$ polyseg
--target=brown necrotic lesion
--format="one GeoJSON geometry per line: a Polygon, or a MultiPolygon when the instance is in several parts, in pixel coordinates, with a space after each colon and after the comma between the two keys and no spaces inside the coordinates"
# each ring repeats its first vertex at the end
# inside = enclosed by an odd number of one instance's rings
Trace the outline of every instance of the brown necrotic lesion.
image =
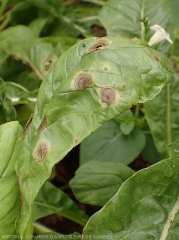
{"type": "Polygon", "coordinates": [[[89,49],[87,53],[88,53],[88,54],[96,51],[101,50],[108,48],[111,44],[112,43],[108,40],[104,38],[97,38],[96,41],[97,42],[93,44],[89,49]]]}
{"type": "Polygon", "coordinates": [[[75,77],[74,86],[75,90],[80,90],[91,87],[93,83],[93,78],[91,74],[86,72],[82,72],[80,73],[75,77]]]}
{"type": "Polygon", "coordinates": [[[47,126],[47,119],[46,115],[45,115],[37,130],[37,134],[44,130],[47,126]]]}
{"type": "Polygon", "coordinates": [[[34,157],[35,161],[39,163],[43,163],[45,158],[49,152],[49,145],[47,141],[42,141],[39,143],[38,144],[35,150],[33,156],[34,154],[34,157]]]}
{"type": "Polygon", "coordinates": [[[102,88],[101,91],[100,95],[101,95],[100,97],[102,102],[107,104],[110,105],[114,103],[116,99],[116,90],[114,88],[108,87],[106,88],[102,88]]]}

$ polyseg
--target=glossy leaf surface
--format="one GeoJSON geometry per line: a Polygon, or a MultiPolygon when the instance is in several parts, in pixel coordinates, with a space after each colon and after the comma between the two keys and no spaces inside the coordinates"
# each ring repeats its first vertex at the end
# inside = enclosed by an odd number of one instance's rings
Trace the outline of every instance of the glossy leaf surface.
{"type": "Polygon", "coordinates": [[[93,160],[104,162],[110,162],[108,161],[119,163],[128,164],[132,162],[141,152],[145,145],[145,135],[140,129],[136,127],[132,130],[130,134],[126,135],[121,131],[120,126],[116,121],[112,120],[103,125],[100,129],[93,133],[86,139],[82,143],[80,147],[80,164],[93,160]]]}
{"type": "Polygon", "coordinates": [[[76,197],[80,202],[93,205],[102,206],[117,192],[122,183],[134,174],[134,171],[128,167],[124,165],[119,163],[109,162],[104,163],[96,161],[91,161],[85,164],[84,164],[76,171],[75,176],[70,182],[70,187],[72,188],[73,192],[76,197]]]}
{"type": "Polygon", "coordinates": [[[179,162],[172,148],[170,151],[170,158],[162,161],[146,169],[139,171],[126,181],[121,187],[116,195],[104,206],[102,210],[98,212],[91,217],[84,230],[84,239],[87,239],[90,234],[92,237],[96,237],[104,236],[100,239],[117,239],[136,240],[141,239],[145,240],[150,239],[158,239],[162,240],[167,239],[178,239],[178,235],[179,227],[178,223],[179,215],[179,190],[178,186],[179,182],[179,162]]]}

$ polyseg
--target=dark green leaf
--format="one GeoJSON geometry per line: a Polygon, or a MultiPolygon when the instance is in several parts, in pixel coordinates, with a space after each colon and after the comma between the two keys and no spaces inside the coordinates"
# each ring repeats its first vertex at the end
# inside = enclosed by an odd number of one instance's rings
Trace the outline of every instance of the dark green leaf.
{"type": "Polygon", "coordinates": [[[141,152],[145,145],[145,137],[143,133],[139,128],[135,127],[130,134],[127,135],[123,134],[119,126],[119,124],[112,120],[103,125],[100,129],[93,133],[86,139],[82,143],[80,149],[80,163],[82,164],[92,160],[97,160],[103,162],[113,162],[122,163],[127,165],[133,161],[141,152]]]}
{"type": "Polygon", "coordinates": [[[149,134],[145,134],[146,139],[146,143],[144,148],[141,153],[142,157],[147,161],[153,164],[161,160],[161,157],[157,149],[156,148],[151,135],[149,134]]]}
{"type": "Polygon", "coordinates": [[[62,216],[80,224],[84,227],[88,219],[88,217],[83,211],[79,209],[71,199],[64,193],[58,189],[48,182],[45,182],[37,196],[34,203],[34,211],[33,218],[34,216],[34,221],[42,217],[56,213],[62,216]]]}
{"type": "Polygon", "coordinates": [[[114,119],[114,120],[120,124],[120,128],[123,134],[127,135],[133,130],[135,126],[134,117],[132,112],[129,108],[129,110],[127,110],[119,115],[119,116],[114,119]]]}
{"type": "Polygon", "coordinates": [[[79,201],[83,203],[94,205],[103,206],[118,190],[122,183],[134,174],[134,171],[128,167],[124,165],[119,163],[107,162],[103,163],[96,161],[91,161],[88,163],[84,164],[76,171],[75,176],[70,182],[70,185],[72,189],[74,194],[79,201]]]}

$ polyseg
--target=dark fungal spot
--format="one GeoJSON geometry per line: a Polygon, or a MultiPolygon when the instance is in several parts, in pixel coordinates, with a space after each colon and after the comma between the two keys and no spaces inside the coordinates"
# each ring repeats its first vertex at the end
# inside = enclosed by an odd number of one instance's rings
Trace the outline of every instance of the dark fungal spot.
{"type": "Polygon", "coordinates": [[[84,49],[86,47],[85,43],[83,43],[82,46],[84,49]]]}
{"type": "Polygon", "coordinates": [[[112,43],[108,40],[104,38],[97,38],[96,41],[97,42],[93,44],[89,49],[87,53],[91,53],[96,51],[101,50],[108,48],[111,44],[112,43]]]}
{"type": "Polygon", "coordinates": [[[104,71],[108,71],[108,68],[106,67],[104,67],[104,71]]]}
{"type": "Polygon", "coordinates": [[[37,130],[37,134],[44,130],[47,126],[47,120],[46,115],[45,115],[37,130]]]}
{"type": "Polygon", "coordinates": [[[76,76],[75,79],[75,88],[76,90],[80,90],[91,87],[93,82],[93,78],[92,75],[86,72],[82,72],[76,76]]]}
{"type": "Polygon", "coordinates": [[[23,134],[26,135],[28,134],[31,124],[32,120],[32,113],[31,115],[25,126],[24,131],[23,129],[23,134]]]}
{"type": "Polygon", "coordinates": [[[159,61],[159,59],[156,55],[152,55],[152,58],[158,61],[159,61]]]}
{"type": "Polygon", "coordinates": [[[43,163],[45,158],[49,152],[49,145],[47,141],[41,141],[37,146],[35,150],[33,155],[36,162],[41,163],[43,163]]]}
{"type": "Polygon", "coordinates": [[[101,93],[101,100],[102,102],[107,104],[110,105],[114,103],[116,99],[116,92],[114,88],[113,88],[107,87],[109,88],[102,88],[101,93]]]}

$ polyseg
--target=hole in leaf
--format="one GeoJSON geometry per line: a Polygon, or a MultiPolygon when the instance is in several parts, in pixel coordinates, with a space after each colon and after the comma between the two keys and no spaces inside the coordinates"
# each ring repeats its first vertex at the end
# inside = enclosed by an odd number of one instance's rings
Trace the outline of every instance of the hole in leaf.
{"type": "Polygon", "coordinates": [[[97,41],[96,43],[95,43],[89,48],[88,53],[90,53],[100,50],[108,48],[110,45],[111,44],[109,40],[102,38],[97,38],[96,42],[97,41]]]}

